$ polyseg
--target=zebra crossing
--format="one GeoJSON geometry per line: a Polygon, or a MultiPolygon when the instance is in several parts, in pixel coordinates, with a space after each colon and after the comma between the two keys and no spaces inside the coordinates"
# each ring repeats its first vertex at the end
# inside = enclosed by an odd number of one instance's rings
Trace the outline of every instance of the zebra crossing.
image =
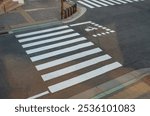
{"type": "MultiPolygon", "coordinates": [[[[105,53],[102,49],[94,45],[94,43],[89,40],[85,37],[82,36],[68,25],[64,25],[66,26],[60,26],[29,32],[24,33],[20,33],[15,35],[18,41],[22,46],[26,53],[29,57],[35,66],[35,67],[40,73],[43,80],[43,83],[58,79],[63,78],[63,76],[67,75],[68,79],[63,80],[53,84],[49,85],[47,89],[53,94],[53,93],[58,92],[71,87],[78,84],[81,84],[86,81],[90,81],[90,79],[92,79],[96,78],[101,75],[119,68],[123,65],[118,62],[113,60],[113,59],[110,55],[105,53]],[[81,72],[80,70],[84,70],[82,69],[87,69],[90,71],[85,71],[81,72]],[[103,63],[107,61],[111,62],[108,64],[103,63]],[[71,75],[73,74],[71,73],[76,74],[77,71],[77,75],[71,75]],[[64,68],[64,64],[66,64],[65,66],[64,68]]],[[[46,91],[46,92],[42,93],[42,95],[46,93],[46,94],[50,93],[46,91]]]]}
{"type": "Polygon", "coordinates": [[[103,7],[117,5],[125,4],[137,2],[143,1],[145,0],[79,0],[77,1],[79,4],[91,9],[98,7],[99,9],[99,7],[103,7]]]}

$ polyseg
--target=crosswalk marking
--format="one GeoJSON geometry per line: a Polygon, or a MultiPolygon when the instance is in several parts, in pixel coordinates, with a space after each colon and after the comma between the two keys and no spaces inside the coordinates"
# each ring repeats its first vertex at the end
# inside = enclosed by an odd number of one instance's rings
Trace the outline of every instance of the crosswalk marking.
{"type": "Polygon", "coordinates": [[[20,43],[25,42],[36,40],[38,40],[44,38],[50,37],[63,34],[75,31],[71,29],[67,29],[67,30],[60,31],[52,33],[45,34],[31,37],[26,38],[22,39],[19,40],[20,43]]]}
{"type": "Polygon", "coordinates": [[[98,0],[105,3],[109,5],[116,5],[112,3],[105,0],[98,0]]]}
{"type": "MultiPolygon", "coordinates": [[[[59,83],[52,84],[48,85],[48,87],[49,91],[46,91],[36,95],[28,98],[36,98],[44,96],[48,94],[54,93],[72,86],[78,84],[96,77],[101,75],[118,68],[122,66],[120,63],[114,61],[112,57],[110,55],[103,53],[106,51],[104,51],[100,48],[94,45],[94,43],[90,41],[86,38],[82,36],[73,29],[71,29],[71,27],[84,25],[89,24],[99,26],[101,25],[94,23],[90,21],[85,21],[87,22],[84,22],[68,25],[51,28],[47,29],[43,29],[27,33],[28,32],[26,32],[22,34],[16,34],[16,39],[17,37],[18,41],[22,46],[25,50],[30,59],[33,63],[35,67],[40,73],[43,80],[43,82],[48,82],[53,79],[59,80],[59,83]],[[62,77],[67,75],[69,79],[68,80],[60,81],[62,77]],[[78,73],[79,76],[75,77],[73,77],[72,73],[78,73]],[[85,71],[90,68],[90,72],[82,72],[85,68],[85,71]],[[96,67],[99,66],[100,64],[100,67],[96,67]],[[62,87],[58,87],[61,86],[62,84],[62,87]],[[103,62],[106,61],[108,62],[103,62]]],[[[109,29],[106,27],[101,26],[101,28],[111,33],[116,32],[113,30],[109,29]]],[[[99,3],[99,5],[102,5],[100,1],[101,0],[90,0],[95,3],[99,3]]],[[[98,34],[104,35],[107,34],[103,32],[98,34]]]]}
{"type": "Polygon", "coordinates": [[[134,1],[129,0],[125,0],[125,1],[133,3],[132,2],[134,1]]]}
{"type": "Polygon", "coordinates": [[[99,4],[104,6],[108,6],[108,5],[97,0],[90,0],[92,1],[99,4]]]}
{"type": "Polygon", "coordinates": [[[73,65],[59,70],[46,74],[42,75],[42,79],[45,81],[51,80],[52,79],[57,78],[61,76],[69,73],[74,72],[76,71],[84,68],[98,63],[109,59],[112,57],[108,55],[104,55],[102,56],[101,56],[91,59],[87,61],[82,62],[78,64],[73,65]]]}
{"type": "Polygon", "coordinates": [[[50,52],[40,55],[32,57],[31,58],[31,59],[33,62],[41,60],[52,57],[58,55],[66,53],[73,51],[78,50],[82,48],[88,47],[94,45],[92,42],[89,42],[81,44],[66,48],[55,51],[50,52]]]}
{"type": "Polygon", "coordinates": [[[85,22],[72,24],[70,25],[71,27],[83,25],[93,23],[91,21],[87,21],[85,22]]]}
{"type": "Polygon", "coordinates": [[[93,9],[93,8],[100,7],[110,6],[114,5],[118,5],[130,3],[143,1],[145,0],[78,0],[77,2],[80,4],[85,6],[85,7],[93,9]]]}
{"type": "Polygon", "coordinates": [[[57,43],[56,44],[48,45],[36,48],[32,49],[26,51],[28,55],[29,54],[34,53],[42,51],[47,50],[54,48],[55,48],[66,45],[71,44],[77,42],[79,42],[87,39],[83,37],[79,37],[81,38],[78,38],[71,40],[66,41],[57,43]]]}
{"type": "MultiPolygon", "coordinates": [[[[72,50],[76,50],[82,48],[81,46],[85,47],[93,45],[93,43],[89,42],[87,43],[85,43],[81,44],[66,48],[62,49],[57,51],[51,52],[48,54],[43,55],[41,55],[41,59],[44,58],[42,56],[46,56],[47,55],[47,58],[48,57],[50,53],[52,55],[49,56],[57,55],[55,54],[65,53],[72,50]]],[[[27,54],[31,54],[43,51],[51,49],[57,47],[61,46],[61,44],[65,44],[63,45],[67,44],[65,45],[69,44],[70,41],[66,42],[64,42],[57,45],[58,44],[49,45],[42,47],[37,48],[29,50],[26,51],[27,54]]],[[[85,38],[81,38],[77,39],[73,41],[71,41],[71,43],[79,41],[86,40],[85,38]]]]}
{"type": "Polygon", "coordinates": [[[122,0],[116,0],[117,1],[125,4],[128,3],[122,0]]]}
{"type": "Polygon", "coordinates": [[[51,92],[54,93],[67,88],[73,86],[82,82],[84,82],[90,79],[94,78],[103,74],[110,71],[118,68],[122,66],[120,63],[116,62],[114,62],[114,63],[106,65],[97,69],[81,75],[70,79],[68,80],[63,81],[54,85],[48,87],[51,92]]]}
{"type": "Polygon", "coordinates": [[[94,7],[84,2],[80,1],[77,2],[85,6],[90,8],[94,8],[94,7]]]}
{"type": "Polygon", "coordinates": [[[31,97],[27,98],[30,99],[35,99],[43,96],[49,94],[49,91],[45,91],[45,92],[40,93],[31,97]]]}
{"type": "Polygon", "coordinates": [[[68,62],[81,58],[85,57],[86,56],[92,55],[93,54],[98,53],[102,51],[100,48],[95,48],[90,50],[84,51],[76,54],[70,55],[72,56],[69,56],[59,59],[52,61],[42,64],[36,66],[36,67],[38,71],[52,67],[62,64],[68,62]]]}
{"type": "Polygon", "coordinates": [[[101,7],[101,6],[93,2],[87,0],[83,0],[83,1],[88,3],[92,5],[97,7],[101,7]]]}
{"type": "Polygon", "coordinates": [[[43,33],[55,31],[63,29],[69,28],[69,26],[59,26],[61,27],[57,27],[48,29],[40,30],[41,31],[28,32],[23,34],[19,34],[15,36],[18,38],[25,37],[27,36],[30,36],[43,33]]]}
{"type": "Polygon", "coordinates": [[[114,0],[107,0],[113,3],[118,4],[120,5],[121,3],[114,0]]]}
{"type": "Polygon", "coordinates": [[[51,39],[42,40],[35,42],[24,44],[21,46],[24,48],[26,48],[34,46],[43,44],[52,42],[56,42],[57,41],[66,39],[78,36],[81,34],[78,33],[73,33],[69,34],[61,36],[50,38],[51,39]]]}

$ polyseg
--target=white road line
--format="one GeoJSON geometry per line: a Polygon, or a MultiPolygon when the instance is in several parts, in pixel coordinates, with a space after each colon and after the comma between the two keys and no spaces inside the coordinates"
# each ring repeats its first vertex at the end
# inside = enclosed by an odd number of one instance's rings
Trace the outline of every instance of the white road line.
{"type": "Polygon", "coordinates": [[[110,5],[116,5],[112,3],[105,0],[97,0],[103,2],[110,5]]]}
{"type": "Polygon", "coordinates": [[[97,35],[93,35],[93,37],[97,37],[97,35]]]}
{"type": "Polygon", "coordinates": [[[90,0],[96,3],[104,6],[108,6],[108,5],[99,1],[95,0],[90,0]]]}
{"type": "Polygon", "coordinates": [[[24,42],[33,41],[31,40],[36,40],[40,39],[54,36],[64,34],[75,31],[72,29],[68,29],[66,30],[60,31],[46,34],[41,35],[37,36],[30,37],[18,40],[20,43],[24,42]]]}
{"type": "Polygon", "coordinates": [[[41,97],[50,93],[49,91],[45,91],[45,92],[40,93],[34,96],[33,96],[26,99],[35,99],[41,97]]]}
{"type": "Polygon", "coordinates": [[[25,51],[29,54],[34,53],[42,51],[47,50],[58,47],[66,45],[77,42],[82,41],[87,39],[83,37],[79,37],[81,38],[78,38],[71,40],[58,43],[50,45],[45,46],[32,49],[25,51]]]}
{"type": "Polygon", "coordinates": [[[133,3],[132,2],[134,1],[129,0],[125,0],[125,1],[133,3]]]}
{"type": "Polygon", "coordinates": [[[95,8],[93,6],[81,1],[76,1],[79,3],[85,6],[91,8],[95,8]]]}
{"type": "Polygon", "coordinates": [[[113,33],[116,31],[112,30],[109,32],[113,33]]]}
{"type": "Polygon", "coordinates": [[[110,32],[105,32],[108,34],[110,34],[110,32]]]}
{"type": "Polygon", "coordinates": [[[86,51],[71,55],[72,56],[69,56],[62,58],[52,61],[42,64],[36,66],[36,68],[38,71],[48,68],[62,64],[67,62],[72,61],[77,59],[82,58],[86,56],[92,55],[93,54],[98,53],[102,51],[100,48],[96,48],[86,51]]]}
{"type": "Polygon", "coordinates": [[[121,4],[121,3],[114,0],[107,0],[109,1],[116,4],[121,4]]]}
{"type": "Polygon", "coordinates": [[[88,22],[77,23],[70,25],[71,27],[78,26],[86,24],[89,24],[93,22],[89,21],[86,21],[88,22]]]}
{"type": "Polygon", "coordinates": [[[43,44],[57,41],[66,39],[78,36],[81,34],[77,33],[72,33],[70,34],[69,34],[61,36],[50,38],[51,39],[41,40],[39,41],[26,44],[23,44],[22,47],[25,48],[31,47],[34,46],[43,44]]]}
{"type": "Polygon", "coordinates": [[[41,60],[52,57],[58,55],[70,52],[81,49],[82,48],[88,47],[94,45],[92,42],[89,42],[81,44],[66,48],[51,52],[46,53],[41,55],[35,56],[30,58],[32,61],[33,62],[41,60]]]}
{"type": "Polygon", "coordinates": [[[59,70],[46,74],[42,75],[42,79],[45,81],[51,80],[52,79],[57,78],[61,76],[69,73],[74,72],[87,67],[93,65],[94,65],[103,61],[105,61],[112,58],[110,57],[112,56],[106,55],[102,55],[104,56],[100,56],[86,61],[82,62],[78,64],[73,65],[59,70]]]}
{"type": "MultiPolygon", "coordinates": [[[[53,49],[51,48],[55,48],[55,45],[57,48],[57,44],[52,44],[54,45],[49,45],[37,48],[29,50],[26,50],[27,55],[28,54],[31,54],[43,51],[53,49]]],[[[80,46],[80,44],[75,46],[67,48],[66,48],[52,52],[51,52],[48,54],[52,53],[50,54],[53,55],[56,53],[57,54],[58,53],[62,53],[59,51],[67,52],[67,50],[70,50],[68,49],[72,50],[72,49],[80,46]],[[62,51],[65,50],[66,50],[66,51],[62,51]]],[[[90,41],[89,43],[92,45],[93,45],[90,41]]],[[[86,45],[86,44],[82,44],[84,48],[84,45],[86,45]]],[[[82,37],[81,40],[83,39],[82,37]]],[[[59,43],[58,46],[60,45],[59,43]]],[[[66,41],[66,43],[67,43],[67,42],[66,41]]]]}
{"type": "Polygon", "coordinates": [[[24,34],[20,34],[16,35],[17,38],[26,37],[26,36],[30,36],[34,35],[48,32],[55,31],[63,29],[69,28],[69,26],[62,26],[58,27],[47,29],[37,31],[25,33],[24,34]]]}
{"type": "Polygon", "coordinates": [[[54,93],[67,88],[83,82],[91,79],[101,75],[108,72],[118,68],[122,66],[120,63],[116,62],[109,64],[104,66],[97,69],[81,75],[68,80],[64,81],[48,87],[52,94],[53,93],[54,93]]]}
{"type": "Polygon", "coordinates": [[[99,5],[90,1],[86,0],[83,0],[83,1],[88,3],[92,5],[97,7],[101,7],[101,5],[99,5]]]}
{"type": "Polygon", "coordinates": [[[122,0],[115,0],[124,4],[128,3],[122,0]]]}

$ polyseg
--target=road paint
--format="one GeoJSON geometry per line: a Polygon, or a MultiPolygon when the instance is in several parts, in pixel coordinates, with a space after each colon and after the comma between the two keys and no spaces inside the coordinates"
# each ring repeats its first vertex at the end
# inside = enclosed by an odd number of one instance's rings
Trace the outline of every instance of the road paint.
{"type": "Polygon", "coordinates": [[[82,48],[84,48],[94,45],[92,42],[89,42],[85,43],[76,45],[66,48],[55,51],[50,52],[40,55],[29,58],[33,61],[31,62],[33,62],[41,60],[55,56],[66,53],[81,49],[82,48]]]}
{"type": "Polygon", "coordinates": [[[49,91],[45,91],[45,92],[40,93],[31,97],[27,98],[28,99],[34,99],[39,98],[50,93],[49,91]]]}
{"type": "Polygon", "coordinates": [[[105,0],[98,0],[100,1],[110,5],[116,5],[112,3],[105,0]]]}
{"type": "Polygon", "coordinates": [[[113,33],[116,31],[112,30],[109,32],[113,33]]]}
{"type": "Polygon", "coordinates": [[[60,47],[66,45],[73,44],[71,43],[79,42],[87,39],[83,37],[79,37],[81,38],[78,38],[71,40],[58,43],[50,45],[47,45],[45,46],[32,49],[26,51],[28,54],[35,53],[46,50],[51,50],[49,49],[60,47]]]}
{"type": "Polygon", "coordinates": [[[97,0],[90,0],[96,3],[104,6],[108,6],[108,5],[97,0]]]}
{"type": "Polygon", "coordinates": [[[103,35],[107,35],[105,33],[101,33],[103,35]]]}
{"type": "Polygon", "coordinates": [[[96,34],[99,36],[101,36],[101,34],[96,34]]]}
{"type": "Polygon", "coordinates": [[[50,38],[51,39],[42,40],[30,43],[24,44],[21,46],[24,48],[26,48],[34,46],[43,44],[57,41],[66,39],[78,36],[81,34],[78,33],[73,33],[69,34],[61,36],[50,38]]]}
{"type": "Polygon", "coordinates": [[[72,29],[68,29],[66,30],[60,31],[46,34],[39,35],[31,37],[29,37],[22,39],[18,40],[20,43],[25,42],[36,40],[42,39],[45,38],[54,36],[64,34],[75,31],[72,29]]]}
{"type": "Polygon", "coordinates": [[[131,3],[134,1],[128,0],[124,0],[131,3]]]}
{"type": "Polygon", "coordinates": [[[81,1],[76,1],[79,3],[85,6],[91,8],[95,8],[93,6],[81,1]]]}
{"type": "Polygon", "coordinates": [[[92,5],[97,7],[101,7],[101,5],[99,5],[93,2],[87,0],[83,0],[83,1],[88,3],[92,5]]]}
{"type": "Polygon", "coordinates": [[[97,35],[93,35],[93,37],[97,37],[97,35]]]}
{"type": "Polygon", "coordinates": [[[77,23],[70,25],[71,27],[78,26],[86,24],[91,24],[91,21],[86,21],[88,22],[77,23]]]}
{"type": "Polygon", "coordinates": [[[109,1],[116,4],[121,4],[121,3],[114,0],[107,0],[109,1]]]}
{"type": "Polygon", "coordinates": [[[122,0],[115,0],[124,4],[128,3],[122,0]]]}
{"type": "Polygon", "coordinates": [[[24,34],[20,34],[16,35],[16,38],[27,37],[25,36],[30,36],[34,35],[39,34],[50,32],[59,30],[69,28],[69,26],[62,26],[58,27],[47,29],[37,31],[25,33],[24,34]]]}
{"type": "Polygon", "coordinates": [[[107,55],[102,55],[104,56],[100,56],[86,61],[82,62],[78,64],[73,65],[59,70],[46,74],[42,75],[42,79],[45,81],[51,80],[52,79],[57,78],[66,74],[77,71],[90,66],[93,65],[94,65],[103,61],[105,61],[111,59],[111,56],[107,55]]]}
{"type": "Polygon", "coordinates": [[[77,59],[82,58],[86,56],[86,57],[93,54],[98,53],[102,51],[100,48],[96,48],[89,50],[75,54],[62,58],[52,61],[42,64],[36,66],[36,68],[38,71],[52,67],[65,63],[72,61],[77,59]]]}
{"type": "Polygon", "coordinates": [[[105,32],[108,34],[110,34],[110,32],[105,32]]]}
{"type": "Polygon", "coordinates": [[[104,66],[97,69],[84,74],[78,76],[65,81],[63,81],[54,85],[48,87],[51,92],[54,93],[67,88],[75,85],[86,81],[94,78],[101,75],[113,70],[118,68],[122,66],[120,63],[116,62],[109,64],[104,66]]]}

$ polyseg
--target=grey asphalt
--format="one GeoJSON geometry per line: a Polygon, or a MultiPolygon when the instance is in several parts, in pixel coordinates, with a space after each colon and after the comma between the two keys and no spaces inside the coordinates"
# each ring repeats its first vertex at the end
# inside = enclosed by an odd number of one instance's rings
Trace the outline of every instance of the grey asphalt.
{"type": "MultiPolygon", "coordinates": [[[[94,42],[96,46],[100,47],[107,53],[113,57],[113,60],[118,61],[123,64],[124,67],[134,70],[150,67],[150,44],[149,46],[150,41],[149,36],[150,38],[150,1],[146,0],[144,1],[130,4],[122,5],[118,5],[99,8],[92,9],[88,9],[84,15],[74,22],[70,23],[70,24],[83,22],[87,21],[91,21],[109,28],[115,30],[115,33],[110,35],[109,37],[96,38],[92,37],[89,33],[85,32],[83,26],[73,27],[74,30],[78,32],[83,36],[88,38],[89,40],[94,42]]],[[[13,34],[9,35],[1,35],[0,38],[0,94],[0,98],[26,98],[37,94],[37,91],[46,91],[47,85],[50,83],[43,84],[42,80],[40,77],[40,73],[36,71],[34,65],[24,51],[21,46],[18,42],[13,34]]],[[[80,89],[80,85],[73,89],[72,93],[69,93],[69,90],[66,90],[64,96],[63,92],[56,93],[55,95],[43,97],[44,98],[67,98],[72,96],[89,88],[95,86],[95,82],[100,81],[97,79],[86,83],[85,85],[91,84],[90,87],[80,89]],[[74,90],[78,89],[78,91],[74,90]]],[[[108,75],[102,75],[107,78],[102,80],[99,84],[109,79],[108,75]]],[[[41,29],[50,28],[48,27],[41,27],[41,29]]],[[[38,30],[37,28],[31,30],[38,30]]],[[[142,99],[142,96],[138,97],[142,99]]],[[[29,30],[26,31],[29,32],[29,30]]]]}
{"type": "MultiPolygon", "coordinates": [[[[104,26],[111,27],[116,31],[116,37],[118,44],[119,42],[119,47],[123,56],[123,65],[128,67],[129,65],[131,68],[138,69],[143,68],[150,67],[150,61],[149,63],[150,55],[149,53],[150,49],[150,44],[149,46],[150,41],[149,37],[150,37],[150,0],[146,0],[142,2],[137,2],[124,5],[118,5],[106,7],[91,9],[88,8],[88,11],[79,19],[75,22],[73,23],[79,22],[83,22],[88,19],[96,23],[104,26]]],[[[111,47],[111,43],[107,43],[110,45],[111,47]]],[[[86,33],[82,33],[85,34],[86,36],[86,33]]],[[[110,50],[113,51],[113,49],[110,50]]]]}

